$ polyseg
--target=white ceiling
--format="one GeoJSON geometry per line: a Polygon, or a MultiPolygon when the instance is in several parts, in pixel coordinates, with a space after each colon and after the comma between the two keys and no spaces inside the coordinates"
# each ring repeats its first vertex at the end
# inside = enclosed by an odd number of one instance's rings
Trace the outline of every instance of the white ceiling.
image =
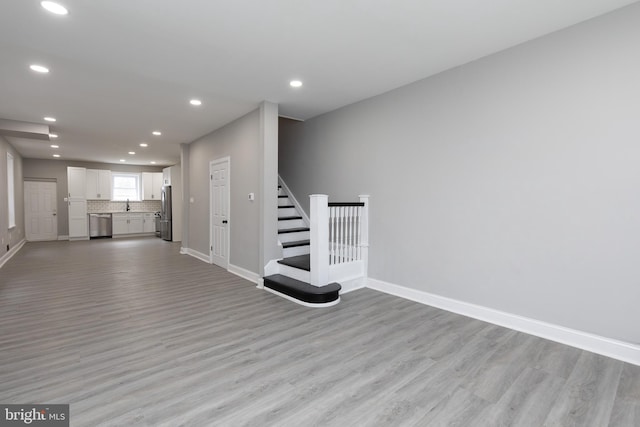
{"type": "MultiPolygon", "coordinates": [[[[278,103],[281,116],[307,119],[636,2],[628,0],[283,0],[60,0],[71,12],[66,16],[54,16],[40,7],[40,0],[4,0],[0,6],[0,118],[45,124],[43,117],[50,114],[59,120],[50,127],[58,136],[60,158],[115,163],[124,157],[128,164],[147,164],[153,159],[163,166],[179,161],[179,144],[193,141],[256,108],[263,99],[278,103]],[[28,69],[34,63],[45,65],[52,71],[43,76],[28,69]],[[303,88],[293,89],[287,83],[295,77],[305,82],[303,88]],[[187,103],[194,96],[204,101],[197,109],[187,103]],[[150,135],[156,128],[164,132],[160,138],[150,135]],[[137,145],[144,141],[150,144],[145,150],[137,145]]],[[[46,141],[7,138],[25,158],[50,158],[54,151],[46,141]]]]}

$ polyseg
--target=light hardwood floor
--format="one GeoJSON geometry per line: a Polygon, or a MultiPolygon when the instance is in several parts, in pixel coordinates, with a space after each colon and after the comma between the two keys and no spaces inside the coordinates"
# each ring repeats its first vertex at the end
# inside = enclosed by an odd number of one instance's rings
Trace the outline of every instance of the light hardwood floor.
{"type": "Polygon", "coordinates": [[[344,295],[339,306],[322,309],[305,308],[275,296],[230,273],[177,252],[180,246],[153,238],[65,242],[29,243],[0,270],[0,403],[71,403],[71,426],[525,426],[640,426],[640,367],[366,289],[344,295]]]}

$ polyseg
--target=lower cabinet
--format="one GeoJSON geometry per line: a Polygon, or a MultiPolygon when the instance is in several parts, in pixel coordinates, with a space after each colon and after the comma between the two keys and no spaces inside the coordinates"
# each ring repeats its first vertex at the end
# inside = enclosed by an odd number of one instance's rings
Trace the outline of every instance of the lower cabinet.
{"type": "Polygon", "coordinates": [[[142,233],[143,231],[143,214],[129,214],[129,233],[142,233]]]}
{"type": "Polygon", "coordinates": [[[134,234],[139,234],[146,233],[144,226],[144,213],[112,213],[112,231],[113,235],[134,234]]]}
{"type": "Polygon", "coordinates": [[[86,200],[69,200],[68,205],[69,231],[69,239],[85,239],[89,237],[88,230],[87,203],[86,200]]]}
{"type": "Polygon", "coordinates": [[[128,214],[124,214],[112,213],[112,235],[123,234],[128,234],[128,225],[129,223],[128,218],[128,214]]]}
{"type": "Polygon", "coordinates": [[[155,214],[151,213],[144,213],[143,216],[143,232],[146,233],[155,233],[155,214]]]}

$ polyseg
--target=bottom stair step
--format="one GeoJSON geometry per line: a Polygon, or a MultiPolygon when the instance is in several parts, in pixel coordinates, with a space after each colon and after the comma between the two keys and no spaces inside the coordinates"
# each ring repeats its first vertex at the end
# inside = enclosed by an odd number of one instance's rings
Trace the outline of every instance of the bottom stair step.
{"type": "Polygon", "coordinates": [[[339,297],[339,292],[342,286],[337,283],[331,283],[325,286],[319,287],[279,274],[264,277],[264,286],[301,301],[309,303],[326,303],[336,301],[339,297]]]}
{"type": "Polygon", "coordinates": [[[307,271],[310,271],[310,254],[306,254],[292,257],[285,258],[277,262],[280,264],[285,265],[307,271]]]}

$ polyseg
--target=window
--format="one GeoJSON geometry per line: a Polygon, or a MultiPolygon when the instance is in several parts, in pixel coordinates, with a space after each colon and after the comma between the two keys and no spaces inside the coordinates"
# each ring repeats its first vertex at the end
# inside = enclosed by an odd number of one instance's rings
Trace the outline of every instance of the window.
{"type": "Polygon", "coordinates": [[[7,177],[8,211],[8,227],[12,228],[16,226],[15,217],[15,194],[14,171],[14,160],[13,156],[9,153],[7,153],[7,177]]]}
{"type": "Polygon", "coordinates": [[[132,201],[140,201],[140,174],[124,173],[120,173],[112,172],[112,200],[117,201],[123,201],[127,200],[132,201]]]}

